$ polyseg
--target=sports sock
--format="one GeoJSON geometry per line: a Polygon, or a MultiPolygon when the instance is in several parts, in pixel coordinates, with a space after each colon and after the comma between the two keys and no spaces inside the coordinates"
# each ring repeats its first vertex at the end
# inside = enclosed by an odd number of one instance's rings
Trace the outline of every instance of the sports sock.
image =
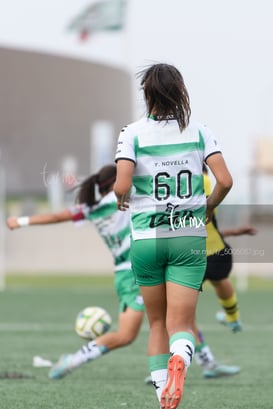
{"type": "Polygon", "coordinates": [[[86,345],[84,346],[74,354],[73,361],[78,367],[80,365],[91,360],[94,360],[98,358],[102,355],[110,351],[109,350],[106,346],[100,346],[96,345],[96,341],[94,340],[95,341],[91,341],[86,345]]]}
{"type": "Polygon", "coordinates": [[[199,366],[204,367],[210,368],[214,366],[215,364],[215,359],[211,351],[209,346],[203,341],[203,342],[196,346],[195,351],[194,357],[196,362],[199,366]]]}
{"type": "Polygon", "coordinates": [[[178,332],[176,333],[170,337],[170,349],[171,355],[180,355],[184,360],[184,364],[185,362],[186,370],[190,365],[194,354],[195,346],[195,340],[194,336],[190,333],[184,332],[178,332]]]}
{"type": "Polygon", "coordinates": [[[148,362],[151,374],[152,381],[155,388],[158,400],[160,401],[162,390],[163,390],[167,380],[167,367],[170,356],[169,354],[159,354],[161,355],[156,355],[148,357],[148,362]]]}
{"type": "Polygon", "coordinates": [[[226,313],[226,318],[228,322],[231,322],[238,321],[240,317],[239,309],[238,308],[237,297],[235,293],[229,298],[224,300],[225,299],[219,299],[219,301],[226,313]]]}

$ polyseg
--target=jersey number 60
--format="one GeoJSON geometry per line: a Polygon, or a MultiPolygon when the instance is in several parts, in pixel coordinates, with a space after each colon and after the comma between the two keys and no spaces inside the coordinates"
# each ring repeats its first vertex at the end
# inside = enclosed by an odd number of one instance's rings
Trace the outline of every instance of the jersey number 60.
{"type": "Polygon", "coordinates": [[[160,201],[168,199],[171,195],[171,194],[180,198],[183,199],[189,198],[192,194],[192,173],[187,170],[181,170],[175,177],[171,177],[168,172],[160,172],[156,174],[154,182],[155,192],[155,198],[160,201]]]}

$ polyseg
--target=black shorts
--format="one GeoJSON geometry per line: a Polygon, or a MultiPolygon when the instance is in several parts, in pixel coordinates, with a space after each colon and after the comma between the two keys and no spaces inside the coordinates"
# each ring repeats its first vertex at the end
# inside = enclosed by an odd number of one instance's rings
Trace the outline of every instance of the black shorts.
{"type": "Polygon", "coordinates": [[[203,282],[206,280],[219,281],[228,277],[232,269],[232,262],[233,264],[232,256],[232,252],[230,251],[231,247],[228,245],[222,250],[217,253],[207,257],[207,266],[203,282]]]}

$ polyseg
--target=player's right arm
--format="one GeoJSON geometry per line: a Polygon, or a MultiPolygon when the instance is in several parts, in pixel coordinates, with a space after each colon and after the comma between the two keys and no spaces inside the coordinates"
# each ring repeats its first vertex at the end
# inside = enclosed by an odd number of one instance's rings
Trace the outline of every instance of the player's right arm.
{"type": "Polygon", "coordinates": [[[13,230],[14,229],[31,225],[39,225],[52,224],[69,221],[73,221],[74,217],[70,210],[66,209],[59,212],[49,214],[31,215],[33,216],[16,217],[12,216],[7,219],[6,223],[9,229],[13,230]]]}

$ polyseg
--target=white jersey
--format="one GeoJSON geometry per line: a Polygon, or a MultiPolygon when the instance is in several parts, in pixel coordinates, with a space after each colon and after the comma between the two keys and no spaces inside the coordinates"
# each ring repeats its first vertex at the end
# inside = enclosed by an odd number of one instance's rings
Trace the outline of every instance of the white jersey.
{"type": "Polygon", "coordinates": [[[131,268],[130,255],[130,215],[125,212],[120,212],[117,208],[117,200],[113,191],[106,195],[95,205],[90,208],[85,204],[80,204],[69,209],[74,221],[76,222],[80,220],[87,219],[93,222],[102,238],[113,255],[115,266],[115,271],[126,270],[131,268]]]}
{"type": "Polygon", "coordinates": [[[181,133],[176,120],[158,121],[151,118],[144,118],[123,128],[119,136],[115,160],[123,159],[132,160],[136,164],[133,179],[133,188],[131,193],[130,204],[132,227],[132,236],[134,240],[139,239],[162,237],[193,236],[206,236],[205,218],[206,202],[206,197],[204,192],[203,175],[202,169],[204,161],[212,154],[220,152],[217,141],[208,128],[200,124],[192,123],[181,133]]]}

